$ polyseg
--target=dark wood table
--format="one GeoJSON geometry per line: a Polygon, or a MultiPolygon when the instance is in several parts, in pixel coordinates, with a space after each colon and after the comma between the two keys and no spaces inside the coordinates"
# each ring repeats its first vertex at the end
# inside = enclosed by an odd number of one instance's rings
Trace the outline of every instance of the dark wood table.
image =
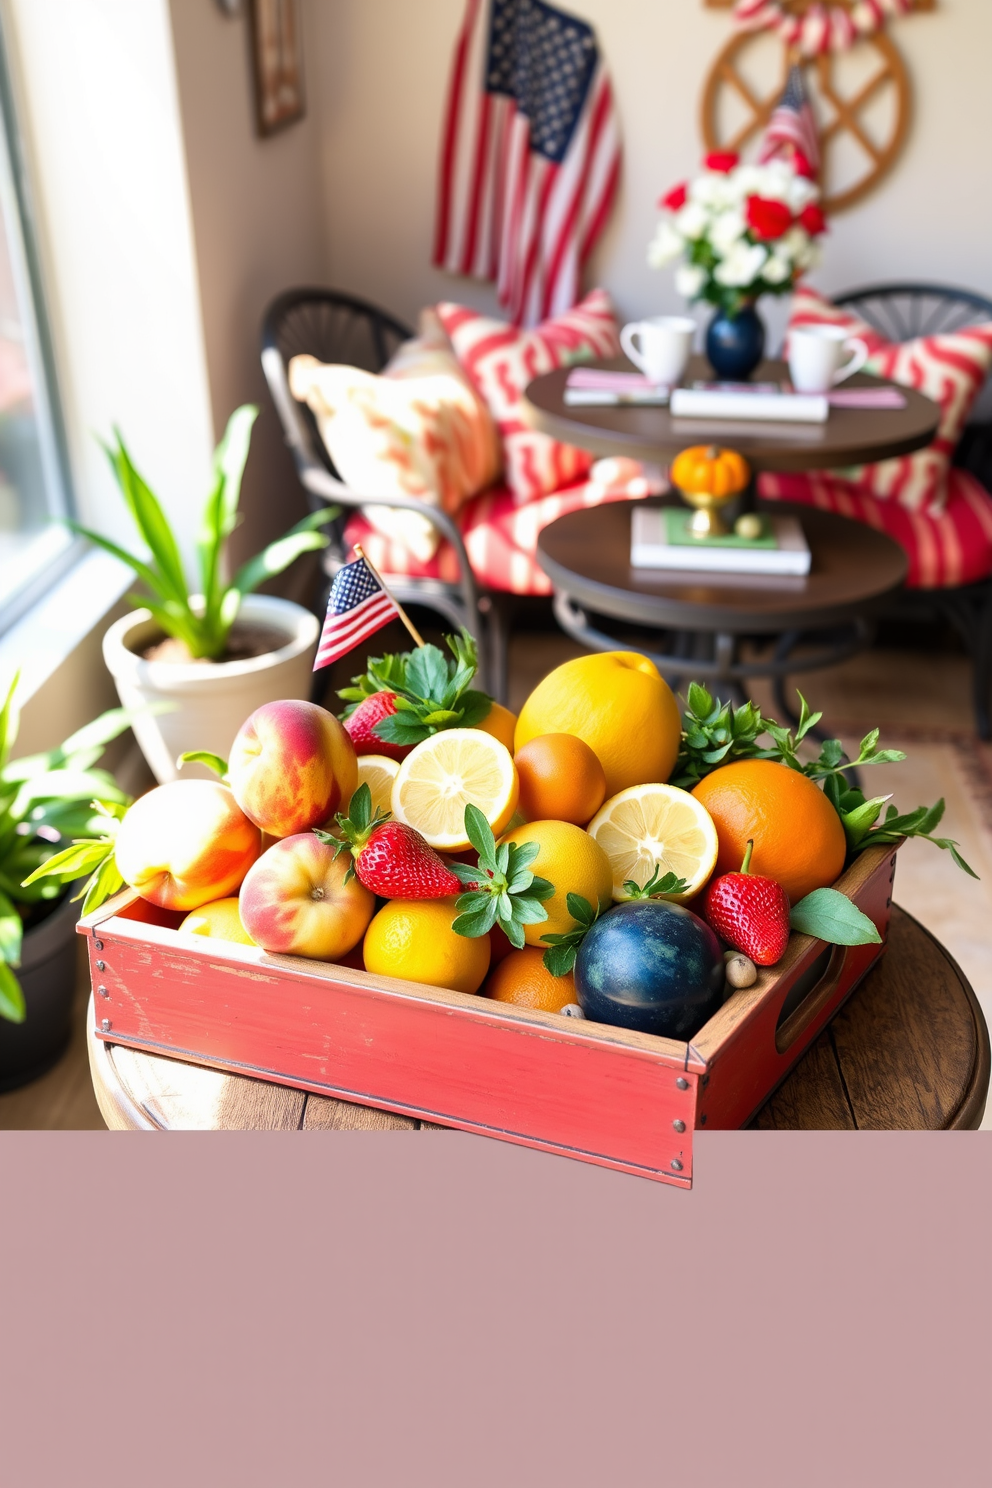
{"type": "Polygon", "coordinates": [[[812,552],[810,575],[801,578],[666,572],[633,568],[630,563],[631,513],[638,502],[619,502],[573,512],[551,523],[539,536],[537,558],[555,588],[555,615],[565,631],[590,649],[615,650],[619,639],[597,628],[588,613],[670,633],[668,649],[655,649],[633,642],[671,680],[687,675],[724,685],[739,696],[745,677],[770,676],[779,706],[789,712],[781,691],[786,676],[800,664],[790,658],[800,636],[832,631],[829,641],[801,657],[803,671],[835,664],[871,642],[873,611],[904,581],[908,558],[896,541],[866,525],[810,507],[775,502],[768,509],[798,515],[812,552]],[[740,637],[774,635],[779,639],[770,656],[740,657],[740,637]]]}
{"type": "MultiPolygon", "coordinates": [[[[900,386],[906,407],[896,410],[832,409],[825,424],[780,423],[672,417],[667,408],[627,406],[569,408],[563,401],[569,367],[563,367],[535,379],[526,390],[523,412],[531,427],[601,456],[622,455],[666,465],[686,446],[710,443],[727,444],[740,451],[757,471],[795,472],[818,468],[836,468],[877,461],[912,452],[932,442],[941,416],[938,405],[917,391],[900,386]]],[[[787,379],[789,369],[781,360],[766,360],[755,372],[754,381],[787,379]]],[[[714,376],[704,356],[692,357],[685,378],[686,383],[714,376]]],[[[862,372],[848,379],[844,387],[893,385],[862,372]]],[[[624,357],[594,361],[591,366],[629,371],[638,370],[624,357]]]]}
{"type": "MultiPolygon", "coordinates": [[[[990,1073],[989,1034],[976,996],[950,955],[911,917],[897,907],[893,908],[888,951],[754,1119],[754,1127],[784,1129],[977,1129],[984,1111],[990,1073]],[[880,1046],[887,1052],[883,1062],[876,1056],[880,1046]]],[[[443,1129],[399,1115],[104,1043],[92,1034],[95,1020],[89,1008],[89,1055],[96,1096],[108,1127],[121,1130],[262,1129],[443,1129]]]]}

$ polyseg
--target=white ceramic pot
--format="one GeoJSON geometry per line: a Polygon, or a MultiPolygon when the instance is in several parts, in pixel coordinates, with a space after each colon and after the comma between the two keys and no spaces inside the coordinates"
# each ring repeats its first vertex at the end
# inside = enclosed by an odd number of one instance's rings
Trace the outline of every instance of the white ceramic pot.
{"type": "MultiPolygon", "coordinates": [[[[249,714],[264,703],[284,698],[305,699],[309,696],[313,660],[320,627],[314,615],[293,601],[251,594],[243,600],[238,620],[285,636],[279,648],[251,659],[214,663],[177,664],[145,660],[139,653],[162,635],[149,610],[138,610],[113,624],[103,639],[103,653],[123,705],[131,709],[159,700],[176,705],[171,711],[138,719],[132,727],[146,760],[160,784],[177,779],[176,760],[182,752],[208,750],[227,760],[236,733],[249,714]]],[[[213,777],[204,766],[185,765],[182,778],[213,777]]]]}

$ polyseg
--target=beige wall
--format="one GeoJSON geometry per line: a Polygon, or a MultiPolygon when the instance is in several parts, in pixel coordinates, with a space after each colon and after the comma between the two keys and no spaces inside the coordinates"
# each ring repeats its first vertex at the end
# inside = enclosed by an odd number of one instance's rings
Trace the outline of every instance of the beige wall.
{"type": "MultiPolygon", "coordinates": [[[[314,108],[302,122],[264,140],[255,135],[247,18],[227,18],[212,0],[169,0],[213,416],[218,438],[232,409],[247,400],[258,403],[262,411],[255,429],[242,500],[245,521],[232,542],[232,561],[242,562],[304,514],[306,506],[264,385],[259,359],[259,324],[267,302],[286,286],[324,279],[323,218],[318,199],[318,128],[314,108]]],[[[304,36],[311,31],[304,5],[304,36]]]]}
{"type": "MultiPolygon", "coordinates": [[[[320,97],[321,165],[330,275],[336,283],[371,296],[407,318],[431,299],[461,296],[480,307],[493,304],[490,290],[434,272],[429,265],[438,137],[449,63],[464,0],[322,0],[308,50],[311,95],[320,97]]],[[[992,104],[987,72],[992,49],[992,0],[941,0],[937,12],[894,22],[891,33],[905,55],[916,92],[915,122],[906,150],[891,175],[865,203],[836,219],[818,281],[827,290],[893,276],[934,277],[992,292],[992,209],[988,157],[992,104]]],[[[591,273],[612,291],[625,317],[677,307],[671,273],[649,271],[644,259],[659,193],[691,171],[699,158],[698,107],[703,77],[732,30],[728,13],[704,9],[702,0],[571,0],[570,8],[595,26],[613,73],[625,139],[624,181],[618,204],[591,273]]]]}

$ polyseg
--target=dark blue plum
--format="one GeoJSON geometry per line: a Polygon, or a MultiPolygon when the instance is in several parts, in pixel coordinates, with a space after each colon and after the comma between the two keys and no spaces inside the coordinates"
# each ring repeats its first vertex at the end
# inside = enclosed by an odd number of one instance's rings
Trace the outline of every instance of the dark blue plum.
{"type": "Polygon", "coordinates": [[[575,985],[579,1002],[588,1019],[684,1041],[690,1039],[723,1003],[724,963],[720,945],[710,926],[686,908],[660,900],[634,900],[614,907],[595,922],[580,946],[574,969],[575,985]]]}

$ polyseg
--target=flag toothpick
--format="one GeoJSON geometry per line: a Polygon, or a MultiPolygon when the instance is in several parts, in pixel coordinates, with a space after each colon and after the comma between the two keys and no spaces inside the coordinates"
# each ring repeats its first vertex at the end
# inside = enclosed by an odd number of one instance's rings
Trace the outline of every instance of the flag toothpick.
{"type": "Polygon", "coordinates": [[[418,647],[423,647],[425,642],[404,609],[391,593],[375,566],[364,552],[360,544],[354,544],[354,551],[358,557],[364,561],[394,605],[400,619],[418,647]]]}

